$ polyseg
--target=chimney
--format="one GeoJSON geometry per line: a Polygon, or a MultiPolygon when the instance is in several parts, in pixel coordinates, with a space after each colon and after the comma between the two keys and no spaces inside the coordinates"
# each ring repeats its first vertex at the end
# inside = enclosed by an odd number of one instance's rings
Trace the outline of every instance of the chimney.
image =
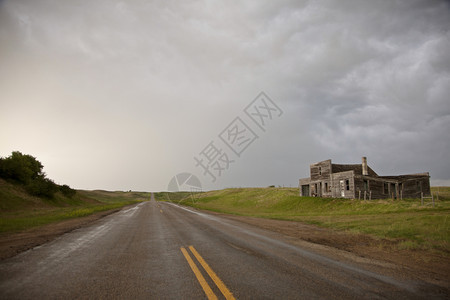
{"type": "Polygon", "coordinates": [[[367,158],[366,157],[362,157],[362,175],[366,175],[365,176],[369,175],[368,172],[367,158]]]}

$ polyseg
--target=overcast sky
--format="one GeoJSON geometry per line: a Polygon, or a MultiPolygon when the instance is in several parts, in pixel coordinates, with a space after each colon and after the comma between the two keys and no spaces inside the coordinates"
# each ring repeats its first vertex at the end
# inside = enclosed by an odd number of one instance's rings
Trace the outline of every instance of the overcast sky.
{"type": "Polygon", "coordinates": [[[246,186],[298,186],[298,178],[309,177],[309,164],[330,158],[336,163],[361,163],[361,156],[367,156],[369,165],[380,175],[430,172],[432,184],[450,185],[450,9],[447,1],[384,1],[221,1],[65,0],[0,0],[0,156],[8,156],[15,150],[37,157],[43,164],[47,175],[58,183],[84,189],[133,190],[151,191],[166,190],[172,177],[184,171],[196,175],[205,189],[246,186]],[[259,115],[244,112],[259,106],[259,115]],[[194,157],[202,161],[209,169],[197,166],[194,157]],[[261,103],[260,92],[270,97],[261,103]],[[237,152],[232,151],[233,145],[239,147],[237,152]]]}

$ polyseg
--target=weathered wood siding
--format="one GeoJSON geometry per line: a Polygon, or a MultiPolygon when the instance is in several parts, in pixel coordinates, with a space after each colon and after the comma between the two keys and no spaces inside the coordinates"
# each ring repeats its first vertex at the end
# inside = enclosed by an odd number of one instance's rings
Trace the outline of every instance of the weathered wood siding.
{"type": "MultiPolygon", "coordinates": [[[[385,193],[384,187],[385,181],[381,180],[377,180],[377,178],[366,176],[357,176],[355,179],[356,185],[355,194],[355,198],[359,198],[364,199],[364,190],[366,193],[366,199],[372,198],[373,199],[379,199],[390,198],[389,190],[385,193]],[[366,180],[367,184],[364,183],[366,180]]],[[[394,185],[394,192],[395,190],[395,182],[394,185]]]]}
{"type": "Polygon", "coordinates": [[[311,181],[326,180],[330,179],[331,169],[331,160],[327,160],[314,164],[313,163],[310,167],[310,171],[311,181]]]}
{"type": "Polygon", "coordinates": [[[347,172],[343,172],[332,174],[332,178],[333,186],[332,185],[333,192],[332,190],[333,197],[342,198],[350,198],[350,199],[355,197],[355,192],[354,171],[345,171],[347,172]],[[342,180],[344,184],[343,188],[341,184],[341,179],[342,180]],[[347,179],[348,181],[348,186],[347,183],[347,179]]]}
{"type": "Polygon", "coordinates": [[[421,196],[422,191],[424,195],[425,196],[430,196],[431,194],[430,186],[429,177],[417,177],[419,178],[410,179],[403,181],[401,186],[402,196],[404,198],[420,198],[421,196]]]}
{"type": "Polygon", "coordinates": [[[430,195],[430,190],[429,177],[416,177],[412,178],[409,176],[395,176],[381,177],[355,176],[355,197],[357,198],[361,195],[362,199],[365,191],[371,194],[371,199],[399,199],[400,197],[405,198],[419,198],[421,195],[421,191],[426,196],[430,195]],[[364,181],[365,179],[368,183],[368,188],[366,191],[364,181]],[[360,190],[361,194],[359,194],[360,190]]]}
{"type": "MultiPolygon", "coordinates": [[[[360,164],[350,164],[346,165],[342,164],[332,164],[332,173],[337,173],[341,172],[350,171],[351,170],[355,172],[355,175],[362,175],[362,165],[360,164]]],[[[375,177],[378,176],[376,172],[371,169],[369,165],[368,167],[368,172],[369,176],[375,177]]]]}

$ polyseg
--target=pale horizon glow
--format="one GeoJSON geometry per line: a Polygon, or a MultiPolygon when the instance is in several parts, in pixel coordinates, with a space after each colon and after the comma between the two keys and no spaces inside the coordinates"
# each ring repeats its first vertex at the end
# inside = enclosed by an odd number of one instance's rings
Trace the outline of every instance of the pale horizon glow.
{"type": "Polygon", "coordinates": [[[296,0],[268,1],[162,1],[0,0],[0,157],[9,156],[13,150],[32,155],[42,162],[49,178],[78,189],[165,191],[170,180],[179,173],[190,172],[199,178],[205,190],[232,187],[297,186],[299,178],[309,176],[309,164],[328,159],[336,163],[361,163],[361,156],[367,156],[369,165],[380,175],[430,172],[432,185],[450,185],[450,10],[448,1],[405,0],[401,1],[300,1],[296,0]],[[195,164],[194,158],[238,116],[244,116],[244,108],[263,90],[284,112],[272,121],[265,132],[255,129],[258,137],[214,183],[195,164]]]}

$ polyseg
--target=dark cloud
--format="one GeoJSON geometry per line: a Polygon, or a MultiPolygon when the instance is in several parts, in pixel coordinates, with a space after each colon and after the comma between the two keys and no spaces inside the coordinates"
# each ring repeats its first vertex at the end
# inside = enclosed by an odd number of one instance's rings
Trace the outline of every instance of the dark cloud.
{"type": "Polygon", "coordinates": [[[339,163],[358,163],[362,155],[368,156],[370,165],[382,174],[430,171],[435,183],[450,184],[450,165],[447,152],[450,145],[450,106],[448,100],[450,89],[450,22],[448,1],[254,1],[221,3],[213,1],[85,1],[38,1],[16,0],[0,2],[0,127],[0,155],[7,155],[13,150],[20,150],[41,158],[51,178],[82,188],[132,189],[155,190],[164,189],[175,173],[195,172],[207,188],[256,185],[296,185],[299,177],[307,176],[309,163],[330,158],[339,163]],[[211,184],[192,159],[231,122],[263,89],[285,111],[215,184],[211,184]]]}

